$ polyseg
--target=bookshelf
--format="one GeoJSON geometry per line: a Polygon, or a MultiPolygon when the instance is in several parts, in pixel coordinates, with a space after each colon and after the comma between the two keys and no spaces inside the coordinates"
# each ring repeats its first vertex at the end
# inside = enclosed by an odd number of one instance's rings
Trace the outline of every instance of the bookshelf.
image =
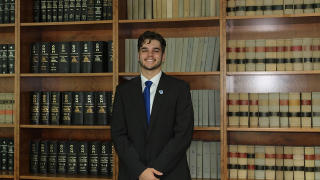
{"type": "Polygon", "coordinates": [[[33,0],[16,0],[16,22],[11,24],[0,24],[0,44],[16,44],[16,55],[15,74],[0,74],[0,93],[15,93],[15,117],[14,124],[0,124],[0,137],[14,137],[15,147],[15,171],[0,171],[0,179],[77,179],[100,179],[115,180],[118,169],[118,160],[115,153],[114,158],[114,176],[110,176],[30,174],[28,169],[29,157],[29,140],[36,138],[47,138],[98,139],[110,139],[110,126],[92,126],[40,125],[33,125],[29,124],[30,110],[30,91],[115,91],[116,86],[140,74],[138,73],[125,73],[125,38],[138,38],[140,34],[147,30],[153,30],[161,34],[165,37],[192,37],[209,36],[220,37],[220,72],[172,72],[166,73],[189,83],[192,90],[209,89],[220,89],[221,119],[221,127],[195,127],[193,138],[205,140],[221,140],[221,179],[228,179],[227,164],[227,144],[288,145],[307,146],[320,145],[319,136],[320,129],[314,128],[264,128],[230,127],[228,123],[226,99],[227,93],[242,92],[246,93],[253,92],[259,93],[268,92],[315,92],[320,91],[320,71],[288,71],[230,72],[226,71],[226,44],[228,40],[270,39],[291,38],[319,38],[320,20],[320,13],[300,14],[267,15],[259,16],[227,16],[226,11],[227,1],[220,0],[220,17],[175,18],[167,19],[148,19],[126,20],[126,0],[113,0],[113,20],[109,20],[77,22],[52,22],[34,23],[32,18],[33,10],[33,0]],[[30,42],[83,41],[87,40],[95,41],[101,40],[106,41],[113,40],[113,72],[108,73],[30,74],[30,42]]]}

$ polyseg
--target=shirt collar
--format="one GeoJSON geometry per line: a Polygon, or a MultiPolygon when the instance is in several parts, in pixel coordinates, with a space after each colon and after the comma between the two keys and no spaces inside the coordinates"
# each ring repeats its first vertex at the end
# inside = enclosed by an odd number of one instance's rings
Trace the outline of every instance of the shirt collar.
{"type": "MultiPolygon", "coordinates": [[[[162,76],[162,72],[161,70],[158,74],[151,79],[150,80],[150,81],[154,82],[151,84],[154,85],[158,86],[160,80],[161,74],[162,76]]],[[[145,86],[145,82],[149,80],[148,79],[141,74],[143,73],[140,74],[141,78],[141,82],[143,87],[145,86]]]]}

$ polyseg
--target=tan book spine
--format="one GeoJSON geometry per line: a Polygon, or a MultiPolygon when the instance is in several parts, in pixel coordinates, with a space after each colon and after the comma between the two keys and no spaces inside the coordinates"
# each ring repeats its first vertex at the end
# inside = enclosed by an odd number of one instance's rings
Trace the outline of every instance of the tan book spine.
{"type": "Polygon", "coordinates": [[[276,42],[276,53],[277,67],[277,71],[285,71],[285,43],[284,39],[277,39],[276,42]]]}
{"type": "Polygon", "coordinates": [[[152,9],[153,9],[152,2],[154,0],[146,0],[144,1],[145,5],[145,9],[144,7],[145,13],[145,19],[152,19],[152,12],[153,14],[152,9]]]}
{"type": "Polygon", "coordinates": [[[276,151],[275,149],[276,154],[275,159],[276,157],[276,180],[283,180],[284,178],[284,153],[283,155],[284,151],[284,147],[282,146],[277,146],[275,147],[276,151]]]}
{"type": "Polygon", "coordinates": [[[289,111],[289,100],[288,93],[280,93],[279,107],[280,111],[280,127],[288,127],[289,125],[289,121],[288,123],[289,117],[288,115],[289,111]]]}
{"type": "Polygon", "coordinates": [[[190,2],[189,9],[190,7],[189,14],[190,19],[191,17],[195,17],[195,1],[197,0],[190,0],[190,2]]]}
{"type": "Polygon", "coordinates": [[[312,41],[312,55],[314,70],[320,70],[320,38],[313,38],[312,41]]]}
{"type": "Polygon", "coordinates": [[[293,150],[293,157],[294,173],[294,180],[298,180],[305,179],[304,172],[304,147],[295,147],[294,145],[293,150]]]}
{"type": "Polygon", "coordinates": [[[0,124],[5,124],[6,120],[5,122],[5,116],[6,118],[5,113],[6,108],[5,106],[6,102],[4,101],[6,101],[5,97],[5,93],[0,93],[0,124]]]}
{"type": "Polygon", "coordinates": [[[258,125],[259,109],[259,94],[257,93],[249,93],[249,119],[250,127],[257,127],[258,125]]]}
{"type": "Polygon", "coordinates": [[[227,71],[231,71],[232,72],[237,71],[237,59],[236,61],[237,55],[237,51],[236,53],[237,49],[236,47],[237,45],[237,40],[228,40],[227,47],[227,71]]]}
{"type": "Polygon", "coordinates": [[[248,127],[249,123],[249,96],[248,98],[249,94],[247,93],[239,93],[239,99],[240,97],[239,104],[239,113],[240,119],[239,117],[240,125],[240,126],[244,126],[248,127]]]}
{"type": "Polygon", "coordinates": [[[247,1],[244,0],[235,0],[235,4],[236,8],[234,9],[236,9],[235,14],[237,16],[245,16],[246,14],[246,6],[245,2],[247,1]]]}
{"type": "Polygon", "coordinates": [[[276,15],[284,14],[284,0],[273,0],[273,14],[276,15]]]}
{"type": "Polygon", "coordinates": [[[186,18],[190,17],[190,0],[184,0],[183,7],[184,5],[184,18],[186,18]]]}
{"type": "Polygon", "coordinates": [[[288,94],[289,102],[289,126],[292,127],[299,127],[301,126],[300,113],[300,93],[290,93],[288,94]]]}
{"type": "Polygon", "coordinates": [[[293,147],[291,146],[284,146],[284,179],[287,180],[293,180],[293,147]]]}
{"type": "Polygon", "coordinates": [[[13,93],[5,93],[5,102],[6,100],[5,105],[5,123],[8,124],[13,124],[13,93]]]}
{"type": "Polygon", "coordinates": [[[179,0],[172,0],[172,18],[179,18],[179,9],[180,11],[179,6],[179,0]]]}
{"type": "Polygon", "coordinates": [[[254,5],[256,5],[255,0],[247,0],[245,1],[246,5],[246,10],[245,15],[248,16],[254,16],[255,14],[255,10],[256,6],[254,5]]]}
{"type": "Polygon", "coordinates": [[[137,0],[133,0],[132,3],[132,18],[135,19],[139,19],[139,1],[137,0]]]}
{"type": "Polygon", "coordinates": [[[237,71],[241,72],[245,71],[246,64],[245,57],[245,47],[246,43],[245,42],[247,41],[243,40],[237,40],[236,43],[237,50],[236,54],[237,64],[237,71]]]}
{"type": "Polygon", "coordinates": [[[312,92],[312,126],[315,127],[320,127],[320,92],[312,92]]]}
{"type": "Polygon", "coordinates": [[[315,13],[319,13],[320,11],[320,0],[315,0],[315,1],[314,7],[315,13]]]}
{"type": "Polygon", "coordinates": [[[315,0],[304,0],[303,2],[304,6],[303,13],[314,13],[315,12],[314,9],[315,0]]]}
{"type": "Polygon", "coordinates": [[[209,16],[211,17],[220,16],[218,15],[217,14],[217,8],[220,8],[216,6],[217,3],[215,2],[220,0],[209,0],[209,6],[208,4],[209,8],[209,16]]]}
{"type": "Polygon", "coordinates": [[[255,40],[245,40],[245,56],[246,62],[245,67],[246,71],[255,71],[255,65],[256,67],[255,63],[256,61],[255,54],[255,40]]]}
{"type": "Polygon", "coordinates": [[[285,50],[284,48],[285,54],[285,70],[287,71],[291,71],[293,70],[293,66],[292,59],[293,58],[292,51],[292,39],[285,39],[285,50]]]}
{"type": "Polygon", "coordinates": [[[237,145],[228,145],[228,157],[229,173],[229,177],[232,178],[237,178],[237,174],[238,168],[237,170],[238,160],[237,162],[238,158],[238,150],[237,145]]]}
{"type": "Polygon", "coordinates": [[[179,8],[178,13],[178,18],[183,18],[184,16],[184,0],[178,0],[179,4],[178,2],[178,10],[179,8]]]}
{"type": "Polygon", "coordinates": [[[264,0],[256,0],[256,8],[255,15],[263,15],[264,13],[264,9],[263,11],[264,7],[263,8],[264,4],[264,0]]]}
{"type": "Polygon", "coordinates": [[[157,12],[157,19],[161,19],[162,17],[162,1],[164,0],[157,0],[157,6],[156,4],[157,12]]]}
{"type": "Polygon", "coordinates": [[[254,145],[247,145],[247,175],[248,179],[254,179],[255,165],[255,149],[254,145]]]}
{"type": "Polygon", "coordinates": [[[238,145],[238,160],[237,158],[238,166],[238,173],[237,178],[241,179],[242,177],[243,179],[247,178],[247,146],[245,145],[238,145]]]}
{"type": "Polygon", "coordinates": [[[259,127],[269,127],[270,124],[269,119],[269,107],[268,100],[269,98],[268,93],[259,93],[259,127]]]}
{"type": "Polygon", "coordinates": [[[311,129],[311,124],[312,110],[311,112],[312,107],[312,103],[311,92],[304,92],[306,93],[301,93],[301,123],[302,127],[310,127],[311,129]]]}
{"type": "Polygon", "coordinates": [[[265,62],[266,54],[265,48],[266,44],[266,40],[264,39],[259,39],[257,40],[256,41],[256,49],[255,47],[256,55],[256,71],[264,71],[266,70],[266,66],[265,62]]]}
{"type": "Polygon", "coordinates": [[[294,14],[294,4],[293,0],[284,0],[284,14],[294,14]]]}
{"type": "Polygon", "coordinates": [[[293,0],[294,6],[294,14],[302,14],[303,12],[303,0],[293,0]]]}
{"type": "Polygon", "coordinates": [[[145,0],[139,0],[138,3],[138,19],[145,19],[145,0]]]}
{"type": "Polygon", "coordinates": [[[280,107],[279,103],[280,99],[280,94],[278,93],[269,93],[269,113],[270,127],[280,127],[280,115],[279,117],[280,107]]]}
{"type": "Polygon", "coordinates": [[[173,16],[173,6],[172,8],[173,4],[173,0],[167,0],[167,19],[171,19],[173,16]]]}
{"type": "Polygon", "coordinates": [[[255,179],[265,179],[265,169],[266,161],[265,163],[266,158],[265,157],[266,153],[265,150],[265,146],[257,145],[255,145],[255,175],[255,179]]]}
{"type": "Polygon", "coordinates": [[[161,17],[162,19],[166,19],[167,17],[167,0],[161,0],[161,17]]]}
{"type": "Polygon", "coordinates": [[[292,39],[292,52],[293,60],[292,59],[293,66],[293,70],[296,71],[303,71],[303,56],[302,45],[303,41],[302,43],[302,38],[296,38],[292,39]]]}
{"type": "Polygon", "coordinates": [[[133,2],[132,1],[134,0],[127,0],[127,18],[128,20],[132,20],[133,18],[133,2]]]}
{"type": "Polygon", "coordinates": [[[313,70],[312,53],[312,42],[313,42],[312,38],[303,38],[303,48],[302,46],[303,54],[303,61],[304,71],[311,70],[313,70]]]}
{"type": "Polygon", "coordinates": [[[266,58],[265,62],[266,64],[266,71],[276,71],[277,66],[276,57],[276,47],[277,47],[276,43],[276,39],[267,39],[266,42],[266,46],[265,51],[266,51],[265,55],[266,53],[266,58]]]}
{"type": "Polygon", "coordinates": [[[153,15],[152,19],[158,19],[157,14],[157,1],[159,0],[153,0],[152,3],[153,10],[152,11],[152,15],[153,15]]]}
{"type": "Polygon", "coordinates": [[[271,0],[265,0],[263,1],[264,5],[263,3],[264,7],[264,9],[263,13],[265,14],[262,15],[272,15],[273,13],[272,6],[273,8],[273,1],[271,0]]]}
{"type": "Polygon", "coordinates": [[[304,147],[305,149],[305,153],[304,157],[305,161],[304,166],[305,164],[305,179],[312,180],[316,179],[315,178],[315,169],[314,171],[315,163],[315,148],[311,146],[312,147],[304,147]]]}
{"type": "Polygon", "coordinates": [[[266,151],[265,157],[266,167],[265,165],[266,177],[265,179],[269,180],[273,180],[277,177],[275,175],[276,161],[275,157],[276,153],[275,146],[265,146],[265,153],[266,151]]]}
{"type": "Polygon", "coordinates": [[[236,8],[235,4],[235,0],[227,0],[227,16],[235,16],[236,15],[235,12],[235,8],[236,8]]]}
{"type": "Polygon", "coordinates": [[[204,42],[205,37],[199,37],[198,47],[197,52],[196,61],[195,68],[195,72],[200,72],[201,68],[201,64],[203,52],[204,42]]]}
{"type": "Polygon", "coordinates": [[[320,146],[314,146],[315,162],[314,164],[315,168],[314,167],[315,173],[315,180],[319,180],[320,178],[320,146]]]}
{"type": "Polygon", "coordinates": [[[202,0],[201,3],[201,17],[206,17],[206,0],[202,0]]]}
{"type": "Polygon", "coordinates": [[[229,93],[228,96],[228,103],[227,101],[228,109],[228,116],[229,126],[239,126],[239,110],[240,112],[239,102],[240,96],[239,98],[239,93],[229,93]]]}
{"type": "Polygon", "coordinates": [[[202,8],[202,0],[196,0],[198,1],[195,0],[194,5],[194,17],[201,17],[202,11],[201,12],[202,8]]]}

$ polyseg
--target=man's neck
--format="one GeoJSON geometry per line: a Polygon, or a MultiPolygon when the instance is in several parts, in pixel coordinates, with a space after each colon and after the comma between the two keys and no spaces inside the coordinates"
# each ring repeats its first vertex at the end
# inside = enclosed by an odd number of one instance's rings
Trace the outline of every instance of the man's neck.
{"type": "Polygon", "coordinates": [[[148,70],[142,69],[141,72],[142,75],[149,80],[153,78],[155,76],[160,72],[160,69],[152,70],[148,70]]]}

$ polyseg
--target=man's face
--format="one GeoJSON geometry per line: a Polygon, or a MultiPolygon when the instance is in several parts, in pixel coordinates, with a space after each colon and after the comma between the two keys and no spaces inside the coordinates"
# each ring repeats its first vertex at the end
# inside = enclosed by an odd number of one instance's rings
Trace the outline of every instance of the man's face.
{"type": "Polygon", "coordinates": [[[150,70],[161,69],[161,64],[164,60],[164,55],[162,52],[161,45],[159,41],[157,40],[151,40],[150,44],[148,39],[147,39],[140,48],[138,54],[139,64],[140,62],[141,67],[147,70],[150,70]]]}

